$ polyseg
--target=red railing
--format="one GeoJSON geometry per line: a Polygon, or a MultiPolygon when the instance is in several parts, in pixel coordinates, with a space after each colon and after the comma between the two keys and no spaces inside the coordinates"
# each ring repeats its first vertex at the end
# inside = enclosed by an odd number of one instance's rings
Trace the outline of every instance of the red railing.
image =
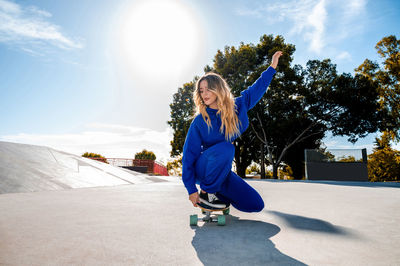
{"type": "Polygon", "coordinates": [[[168,172],[167,167],[164,166],[156,162],[154,162],[154,170],[153,168],[154,173],[161,174],[159,175],[165,176],[169,176],[168,172]]]}
{"type": "Polygon", "coordinates": [[[147,166],[147,173],[159,174],[160,175],[165,176],[169,176],[168,171],[166,167],[160,163],[153,160],[143,159],[137,159],[117,158],[90,158],[88,159],[93,159],[99,161],[106,162],[114,166],[147,166]]]}

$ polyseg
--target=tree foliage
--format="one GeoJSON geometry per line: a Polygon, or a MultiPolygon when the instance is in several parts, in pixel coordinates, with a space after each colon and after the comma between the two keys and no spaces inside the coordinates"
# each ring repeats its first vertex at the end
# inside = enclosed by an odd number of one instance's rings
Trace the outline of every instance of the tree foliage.
{"type": "Polygon", "coordinates": [[[167,163],[167,169],[169,174],[173,176],[182,176],[182,156],[180,156],[174,160],[167,163]]]}
{"type": "Polygon", "coordinates": [[[156,160],[156,156],[152,151],[148,151],[146,149],[142,150],[142,151],[135,154],[135,159],[143,159],[152,160],[156,160]]]}
{"type": "Polygon", "coordinates": [[[384,123],[381,127],[381,131],[387,131],[389,134],[392,140],[400,140],[400,41],[393,35],[385,37],[377,43],[376,47],[378,54],[383,58],[383,68],[376,62],[366,59],[355,71],[377,84],[379,96],[379,110],[385,113],[384,123]]]}
{"type": "Polygon", "coordinates": [[[373,182],[394,181],[400,181],[400,151],[395,150],[390,147],[390,140],[391,138],[388,132],[384,132],[380,138],[376,138],[374,152],[368,156],[368,168],[369,180],[373,182]]]}
{"type": "Polygon", "coordinates": [[[183,87],[178,89],[178,92],[173,95],[173,103],[170,104],[171,113],[171,120],[167,122],[173,131],[173,139],[170,143],[172,148],[170,153],[171,157],[175,157],[179,155],[183,152],[183,147],[185,139],[191,123],[193,119],[195,104],[194,106],[193,95],[194,87],[198,77],[194,77],[196,78],[192,81],[184,84],[183,87]]]}
{"type": "Polygon", "coordinates": [[[99,154],[86,152],[83,155],[82,153],[82,157],[93,159],[98,160],[96,161],[101,161],[105,163],[107,163],[106,158],[103,156],[99,154]]]}

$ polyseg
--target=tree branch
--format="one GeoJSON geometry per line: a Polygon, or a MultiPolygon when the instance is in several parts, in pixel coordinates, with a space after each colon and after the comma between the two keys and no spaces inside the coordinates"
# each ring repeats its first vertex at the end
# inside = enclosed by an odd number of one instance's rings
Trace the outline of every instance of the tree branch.
{"type": "Polygon", "coordinates": [[[258,112],[256,112],[257,117],[260,123],[261,127],[264,137],[265,141],[264,143],[266,144],[268,156],[269,157],[269,161],[272,165],[273,163],[272,153],[269,145],[267,139],[265,131],[263,126],[262,121],[258,112]]]}
{"type": "Polygon", "coordinates": [[[297,136],[289,145],[285,146],[285,147],[282,151],[277,161],[279,163],[280,163],[284,155],[289,148],[299,141],[300,137],[301,139],[303,135],[316,124],[317,124],[316,120],[315,122],[311,123],[306,129],[302,131],[302,133],[297,136]]]}

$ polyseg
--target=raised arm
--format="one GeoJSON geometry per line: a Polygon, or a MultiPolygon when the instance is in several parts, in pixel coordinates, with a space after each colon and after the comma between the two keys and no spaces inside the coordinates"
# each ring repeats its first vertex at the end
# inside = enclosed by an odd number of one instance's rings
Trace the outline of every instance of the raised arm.
{"type": "Polygon", "coordinates": [[[241,92],[242,98],[243,96],[244,105],[247,111],[251,109],[255,106],[265,93],[273,77],[276,72],[276,68],[279,62],[279,58],[283,52],[279,51],[273,55],[272,60],[270,67],[262,73],[260,77],[250,86],[245,90],[241,92]]]}

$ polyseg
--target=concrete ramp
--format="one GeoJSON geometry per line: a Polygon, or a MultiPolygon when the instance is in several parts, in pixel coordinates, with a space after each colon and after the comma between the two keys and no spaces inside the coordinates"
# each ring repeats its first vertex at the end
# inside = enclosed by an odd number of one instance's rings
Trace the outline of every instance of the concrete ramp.
{"type": "Polygon", "coordinates": [[[156,182],[147,175],[117,167],[53,149],[49,147],[5,142],[0,142],[0,194],[5,193],[28,192],[54,190],[61,190],[75,188],[123,185],[149,183],[156,182]]]}

